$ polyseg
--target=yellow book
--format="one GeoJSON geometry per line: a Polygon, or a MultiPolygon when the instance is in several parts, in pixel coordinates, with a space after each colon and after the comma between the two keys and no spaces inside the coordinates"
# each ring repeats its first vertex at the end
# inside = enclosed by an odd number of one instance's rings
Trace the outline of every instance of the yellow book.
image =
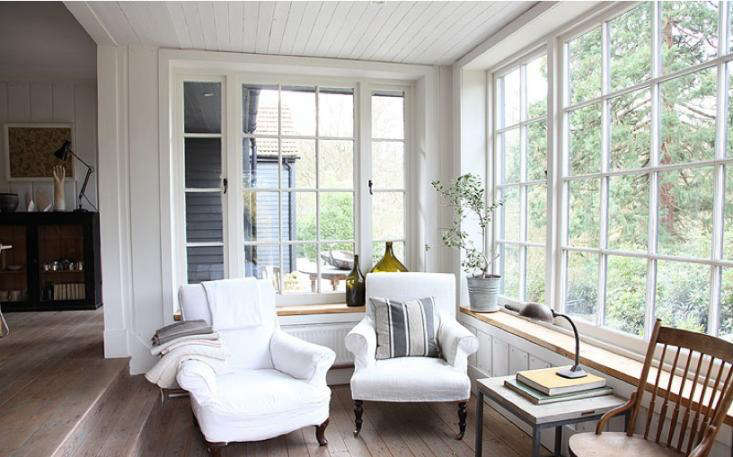
{"type": "Polygon", "coordinates": [[[571,379],[565,378],[556,374],[556,372],[567,367],[552,367],[543,369],[531,370],[517,372],[516,376],[517,380],[549,396],[565,394],[604,387],[606,383],[606,379],[589,373],[586,377],[571,379]]]}

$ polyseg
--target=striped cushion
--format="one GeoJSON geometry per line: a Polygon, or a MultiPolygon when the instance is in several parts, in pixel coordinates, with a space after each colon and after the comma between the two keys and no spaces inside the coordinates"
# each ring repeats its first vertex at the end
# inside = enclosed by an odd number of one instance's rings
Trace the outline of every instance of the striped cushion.
{"type": "Polygon", "coordinates": [[[401,302],[378,298],[369,298],[374,309],[376,322],[377,342],[376,359],[383,359],[412,356],[440,357],[440,351],[437,341],[437,333],[439,325],[439,316],[437,310],[437,304],[434,297],[428,297],[401,302]]]}

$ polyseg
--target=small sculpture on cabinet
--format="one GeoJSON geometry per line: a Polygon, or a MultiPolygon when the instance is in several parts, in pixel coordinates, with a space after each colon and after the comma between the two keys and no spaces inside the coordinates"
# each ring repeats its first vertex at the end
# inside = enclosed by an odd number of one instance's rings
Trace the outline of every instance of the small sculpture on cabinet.
{"type": "Polygon", "coordinates": [[[62,165],[57,165],[53,167],[54,183],[54,209],[57,211],[66,211],[65,202],[65,198],[64,181],[66,173],[65,167],[62,165]]]}

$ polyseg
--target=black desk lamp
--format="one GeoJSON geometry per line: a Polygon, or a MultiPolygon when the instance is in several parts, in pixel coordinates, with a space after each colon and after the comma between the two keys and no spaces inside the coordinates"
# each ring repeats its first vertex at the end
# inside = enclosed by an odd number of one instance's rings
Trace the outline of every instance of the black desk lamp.
{"type": "Polygon", "coordinates": [[[574,332],[575,340],[575,352],[574,365],[568,369],[563,369],[556,372],[558,376],[571,379],[584,377],[588,374],[579,366],[579,335],[576,327],[572,320],[567,315],[556,312],[549,307],[545,305],[529,302],[520,309],[512,305],[504,305],[508,309],[517,312],[522,316],[534,320],[552,323],[555,317],[563,317],[569,322],[574,332]]]}
{"type": "Polygon", "coordinates": [[[75,158],[87,167],[86,175],[80,192],[79,193],[77,198],[78,204],[76,211],[85,211],[82,206],[82,199],[87,199],[85,193],[90,177],[94,170],[92,166],[87,163],[72,151],[70,141],[66,140],[61,147],[54,152],[54,156],[63,161],[66,161],[69,155],[75,158]]]}

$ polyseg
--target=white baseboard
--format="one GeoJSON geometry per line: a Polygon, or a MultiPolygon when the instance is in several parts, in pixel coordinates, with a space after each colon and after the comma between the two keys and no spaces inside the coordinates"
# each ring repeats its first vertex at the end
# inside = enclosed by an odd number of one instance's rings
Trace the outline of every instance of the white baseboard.
{"type": "Polygon", "coordinates": [[[128,342],[128,338],[127,331],[123,329],[116,330],[104,330],[103,338],[104,342],[104,354],[105,358],[120,358],[129,357],[128,342]]]}

